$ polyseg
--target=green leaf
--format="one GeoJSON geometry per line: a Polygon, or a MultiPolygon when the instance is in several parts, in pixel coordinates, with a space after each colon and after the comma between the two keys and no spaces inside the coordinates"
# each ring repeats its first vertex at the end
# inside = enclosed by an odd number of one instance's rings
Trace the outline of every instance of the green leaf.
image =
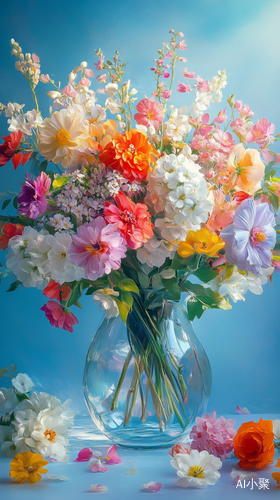
{"type": "Polygon", "coordinates": [[[56,207],[57,205],[56,201],[50,198],[48,198],[47,201],[48,204],[52,206],[56,207]]]}
{"type": "Polygon", "coordinates": [[[187,302],[187,306],[188,314],[190,321],[193,321],[195,318],[196,317],[199,319],[207,308],[203,306],[203,304],[195,297],[190,297],[188,301],[187,302]]]}
{"type": "Polygon", "coordinates": [[[22,284],[22,282],[18,280],[17,280],[11,284],[7,291],[7,292],[11,292],[15,291],[18,287],[18,286],[22,284]]]}
{"type": "Polygon", "coordinates": [[[0,369],[0,380],[2,376],[6,373],[7,373],[8,370],[6,369],[0,369]]]}
{"type": "Polygon", "coordinates": [[[228,300],[227,300],[221,295],[217,292],[213,291],[209,288],[204,287],[201,285],[194,284],[189,281],[185,281],[181,288],[185,291],[193,293],[200,302],[204,306],[208,308],[218,308],[226,310],[231,309],[231,305],[228,300]]]}
{"type": "Polygon", "coordinates": [[[51,170],[47,170],[45,173],[50,177],[52,182],[54,181],[54,172],[51,170]]]}
{"type": "Polygon", "coordinates": [[[185,269],[187,273],[187,271],[194,271],[197,269],[200,258],[200,255],[195,253],[191,256],[187,258],[183,258],[178,254],[177,253],[171,265],[171,268],[177,270],[185,269]]]}
{"type": "Polygon", "coordinates": [[[13,205],[15,209],[18,209],[18,197],[14,197],[13,200],[13,205]]]}
{"type": "Polygon", "coordinates": [[[40,167],[41,171],[44,171],[45,172],[47,168],[48,164],[48,162],[49,161],[45,160],[44,161],[40,163],[40,167]]]}
{"type": "Polygon", "coordinates": [[[201,268],[196,271],[193,272],[194,277],[195,276],[202,281],[202,282],[207,283],[213,279],[216,278],[219,273],[218,272],[213,270],[214,269],[206,268],[201,268]]]}
{"type": "Polygon", "coordinates": [[[67,183],[70,178],[70,177],[59,176],[54,179],[52,184],[53,190],[56,189],[58,189],[62,187],[67,183]]]}
{"type": "Polygon", "coordinates": [[[19,223],[24,226],[29,226],[33,227],[34,225],[34,220],[31,219],[21,214],[19,214],[19,223]]]}
{"type": "Polygon", "coordinates": [[[125,275],[120,271],[116,271],[114,270],[108,275],[108,279],[112,287],[117,286],[118,286],[121,281],[125,279],[125,275]]]}
{"type": "Polygon", "coordinates": [[[82,306],[80,302],[78,301],[76,301],[73,305],[81,309],[82,309],[82,306]]]}
{"type": "Polygon", "coordinates": [[[278,213],[279,205],[279,199],[277,195],[275,193],[269,192],[268,194],[269,200],[276,214],[278,213]]]}
{"type": "Polygon", "coordinates": [[[139,295],[139,289],[136,284],[133,280],[129,278],[126,278],[117,284],[117,287],[121,290],[126,291],[130,291],[135,293],[139,295]]]}
{"type": "Polygon", "coordinates": [[[152,278],[152,286],[153,290],[160,290],[164,288],[163,282],[160,275],[159,276],[158,271],[152,278]]]}
{"type": "Polygon", "coordinates": [[[150,283],[150,279],[146,274],[142,272],[138,272],[138,277],[140,285],[142,289],[146,289],[148,288],[150,283]]]}
{"type": "Polygon", "coordinates": [[[67,304],[67,308],[72,306],[73,305],[79,300],[82,295],[83,289],[83,285],[82,281],[78,281],[80,282],[74,282],[73,281],[74,285],[72,283],[71,290],[71,294],[66,304],[67,304]]]}
{"type": "Polygon", "coordinates": [[[178,285],[178,282],[176,277],[169,279],[164,279],[162,280],[166,291],[164,294],[164,298],[167,300],[179,301],[181,296],[181,291],[178,285]]]}
{"type": "Polygon", "coordinates": [[[12,200],[11,197],[10,199],[7,199],[3,202],[2,206],[2,210],[3,210],[9,205],[12,200]]]}

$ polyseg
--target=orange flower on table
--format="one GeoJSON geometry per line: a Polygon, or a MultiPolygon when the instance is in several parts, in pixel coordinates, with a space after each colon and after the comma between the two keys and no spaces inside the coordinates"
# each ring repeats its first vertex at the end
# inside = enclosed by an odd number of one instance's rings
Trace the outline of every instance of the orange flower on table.
{"type": "Polygon", "coordinates": [[[197,231],[189,231],[185,241],[179,243],[179,246],[177,252],[181,257],[185,258],[189,257],[195,253],[204,254],[208,255],[210,257],[216,256],[219,251],[225,246],[225,242],[223,241],[221,237],[213,233],[206,229],[201,229],[197,231]]]}
{"type": "MultiPolygon", "coordinates": [[[[272,474],[272,478],[276,480],[278,485],[280,485],[280,472],[275,472],[273,473],[272,474]]],[[[277,464],[275,466],[276,468],[280,468],[280,459],[277,458],[277,464]]]]}
{"type": "Polygon", "coordinates": [[[19,483],[23,483],[27,481],[29,483],[35,483],[41,480],[41,474],[45,474],[49,471],[47,469],[43,469],[49,462],[43,459],[43,457],[39,454],[28,451],[21,454],[17,454],[10,464],[11,469],[9,474],[11,478],[15,479],[19,483]]]}
{"type": "Polygon", "coordinates": [[[143,133],[131,128],[130,131],[123,134],[117,133],[111,142],[106,146],[104,150],[99,156],[100,161],[107,166],[119,171],[124,177],[131,181],[135,180],[142,181],[146,180],[148,173],[151,169],[150,164],[155,164],[159,155],[155,148],[150,144],[147,138],[143,133]]]}
{"type": "Polygon", "coordinates": [[[238,465],[243,469],[249,469],[253,467],[258,469],[262,469],[273,462],[273,458],[275,453],[273,427],[273,421],[260,419],[259,422],[251,422],[243,423],[238,430],[233,442],[235,455],[239,460],[238,465]]]}
{"type": "Polygon", "coordinates": [[[238,144],[233,150],[229,157],[227,167],[230,171],[234,169],[234,180],[236,185],[240,190],[252,195],[261,187],[261,181],[264,175],[265,167],[261,159],[259,151],[255,149],[245,149],[242,144],[238,144]]]}

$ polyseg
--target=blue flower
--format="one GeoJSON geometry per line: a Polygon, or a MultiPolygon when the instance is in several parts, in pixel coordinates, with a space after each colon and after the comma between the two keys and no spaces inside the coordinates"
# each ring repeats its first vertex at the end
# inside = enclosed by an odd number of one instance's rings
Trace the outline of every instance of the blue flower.
{"type": "Polygon", "coordinates": [[[256,204],[252,198],[248,198],[242,202],[236,211],[232,224],[226,227],[221,233],[221,237],[226,243],[225,249],[227,261],[231,264],[237,265],[239,269],[256,274],[260,274],[262,268],[267,268],[271,265],[272,253],[271,251],[275,245],[276,241],[276,232],[273,227],[275,223],[275,217],[267,202],[256,204]]]}

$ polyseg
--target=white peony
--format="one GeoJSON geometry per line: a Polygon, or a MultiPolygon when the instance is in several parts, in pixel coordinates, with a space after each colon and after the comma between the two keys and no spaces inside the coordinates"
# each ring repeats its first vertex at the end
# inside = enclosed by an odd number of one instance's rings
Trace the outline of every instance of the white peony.
{"type": "Polygon", "coordinates": [[[171,465],[177,470],[177,474],[180,478],[177,482],[178,486],[183,487],[191,487],[204,488],[208,485],[214,485],[220,477],[220,473],[218,471],[222,466],[222,461],[213,455],[211,455],[206,451],[199,452],[196,450],[191,450],[190,454],[177,454],[172,458],[171,465]]]}
{"type": "Polygon", "coordinates": [[[32,381],[28,375],[26,374],[19,373],[17,376],[12,379],[12,384],[16,391],[20,394],[25,394],[31,391],[31,390],[34,385],[32,381]]]}

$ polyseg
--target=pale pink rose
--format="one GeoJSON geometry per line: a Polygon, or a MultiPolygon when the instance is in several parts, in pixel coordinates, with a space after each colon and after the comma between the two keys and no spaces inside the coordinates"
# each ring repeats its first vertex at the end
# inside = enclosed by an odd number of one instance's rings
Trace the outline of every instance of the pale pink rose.
{"type": "Polygon", "coordinates": [[[190,92],[191,88],[189,84],[184,84],[180,82],[179,83],[176,88],[178,92],[182,93],[186,93],[190,92]]]}
{"type": "Polygon", "coordinates": [[[80,85],[85,87],[89,87],[91,84],[90,80],[86,78],[82,78],[79,83],[80,85]]]}
{"type": "Polygon", "coordinates": [[[93,72],[92,70],[87,68],[86,70],[85,68],[85,75],[89,78],[93,78],[94,76],[93,72]]]}

